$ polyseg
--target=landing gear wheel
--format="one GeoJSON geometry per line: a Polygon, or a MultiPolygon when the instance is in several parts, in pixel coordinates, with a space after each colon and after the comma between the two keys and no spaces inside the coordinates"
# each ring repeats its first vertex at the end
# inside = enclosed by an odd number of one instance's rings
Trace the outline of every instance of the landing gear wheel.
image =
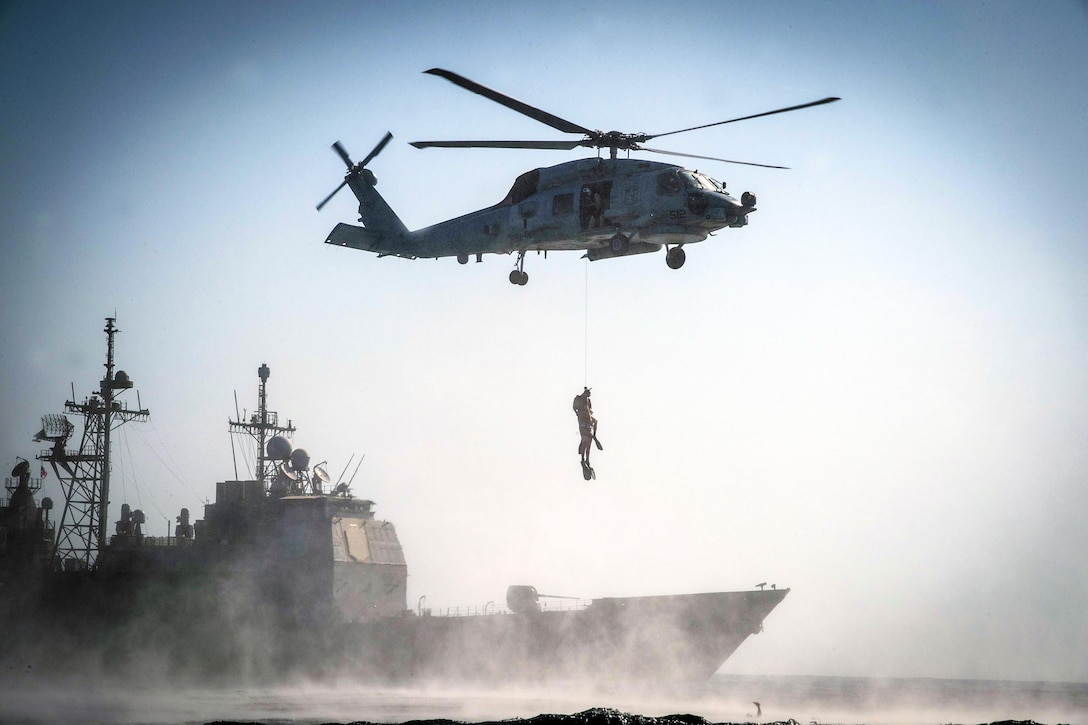
{"type": "Polygon", "coordinates": [[[525,250],[519,250],[517,259],[514,270],[512,270],[509,276],[509,281],[513,284],[523,286],[528,282],[528,274],[524,272],[524,266],[525,250]]]}
{"type": "Polygon", "coordinates": [[[612,237],[609,243],[610,250],[614,255],[619,256],[626,254],[630,246],[630,242],[627,236],[621,233],[618,233],[612,237]]]}
{"type": "Polygon", "coordinates": [[[584,480],[588,481],[594,479],[595,479],[595,473],[591,466],[587,462],[582,462],[582,469],[584,480]]]}
{"type": "Polygon", "coordinates": [[[464,265],[468,263],[468,255],[463,253],[457,255],[457,260],[459,264],[464,265]]]}
{"type": "Polygon", "coordinates": [[[666,262],[669,268],[676,270],[682,267],[686,260],[686,254],[682,248],[676,247],[668,251],[666,255],[666,262]]]}

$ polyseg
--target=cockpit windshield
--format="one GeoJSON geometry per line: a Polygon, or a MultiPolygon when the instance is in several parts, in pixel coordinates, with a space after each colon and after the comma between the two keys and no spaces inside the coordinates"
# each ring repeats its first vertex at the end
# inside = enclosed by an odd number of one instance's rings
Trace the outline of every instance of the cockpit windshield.
{"type": "Polygon", "coordinates": [[[724,191],[724,185],[709,177],[701,173],[684,170],[679,173],[686,187],[690,190],[706,190],[720,192],[724,191]]]}

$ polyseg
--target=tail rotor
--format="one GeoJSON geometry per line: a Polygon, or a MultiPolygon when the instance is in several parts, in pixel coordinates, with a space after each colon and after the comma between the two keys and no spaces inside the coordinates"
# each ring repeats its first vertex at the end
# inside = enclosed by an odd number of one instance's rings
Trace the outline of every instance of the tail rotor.
{"type": "Polygon", "coordinates": [[[383,138],[363,160],[357,164],[352,161],[348,153],[338,140],[332,146],[333,150],[340,156],[348,169],[348,173],[342,183],[320,203],[316,207],[319,212],[340,190],[346,186],[351,178],[359,175],[366,166],[371,161],[380,153],[393,137],[388,131],[383,138]]]}

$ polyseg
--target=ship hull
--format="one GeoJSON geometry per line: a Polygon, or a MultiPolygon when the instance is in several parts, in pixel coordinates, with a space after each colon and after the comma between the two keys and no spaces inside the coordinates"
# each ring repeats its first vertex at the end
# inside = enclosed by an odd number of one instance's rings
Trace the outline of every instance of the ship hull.
{"type": "Polygon", "coordinates": [[[749,636],[762,630],[762,622],[790,590],[777,590],[598,599],[582,609],[454,616],[403,615],[353,623],[287,622],[272,609],[238,607],[238,577],[203,577],[143,580],[134,591],[131,580],[69,582],[51,587],[51,605],[36,610],[48,624],[20,628],[23,635],[10,642],[3,657],[7,671],[34,670],[39,676],[100,677],[130,681],[167,675],[177,681],[229,683],[266,682],[298,676],[387,683],[452,682],[495,683],[695,681],[707,680],[749,636]],[[117,592],[128,589],[130,606],[119,606],[117,592]]]}
{"type": "Polygon", "coordinates": [[[708,679],[750,634],[761,632],[763,620],[790,590],[780,590],[598,599],[582,610],[508,613],[462,617],[408,617],[362,625],[349,635],[356,638],[357,651],[369,653],[373,658],[356,664],[364,674],[379,677],[392,672],[407,678],[455,681],[625,681],[656,680],[695,681],[708,679]]]}

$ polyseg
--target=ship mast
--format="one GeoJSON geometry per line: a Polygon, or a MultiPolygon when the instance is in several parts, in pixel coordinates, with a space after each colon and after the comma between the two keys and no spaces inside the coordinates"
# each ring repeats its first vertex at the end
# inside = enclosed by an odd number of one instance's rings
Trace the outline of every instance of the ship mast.
{"type": "Polygon", "coordinates": [[[107,529],[111,464],[111,431],[129,421],[146,421],[150,415],[147,409],[131,409],[117,399],[120,393],[134,386],[125,371],[114,372],[114,336],[119,331],[114,325],[116,318],[106,318],[107,350],[106,373],[99,385],[99,392],[78,403],[73,399],[65,402],[65,412],[81,415],[84,419],[83,438],[78,452],[65,451],[65,445],[74,428],[65,416],[46,416],[43,420],[43,428],[35,440],[52,442],[52,447],[38,455],[39,460],[50,463],[64,491],[65,502],[54,556],[70,568],[89,569],[108,543],[107,529]]]}
{"type": "Polygon", "coordinates": [[[270,369],[265,363],[257,370],[260,381],[258,398],[259,404],[258,411],[251,416],[248,422],[229,420],[230,433],[245,433],[253,437],[258,443],[258,453],[256,479],[266,483],[269,476],[267,469],[268,458],[266,447],[271,434],[284,434],[289,438],[296,430],[289,419],[286,426],[278,425],[278,412],[268,410],[267,403],[267,382],[270,376],[270,369]]]}

